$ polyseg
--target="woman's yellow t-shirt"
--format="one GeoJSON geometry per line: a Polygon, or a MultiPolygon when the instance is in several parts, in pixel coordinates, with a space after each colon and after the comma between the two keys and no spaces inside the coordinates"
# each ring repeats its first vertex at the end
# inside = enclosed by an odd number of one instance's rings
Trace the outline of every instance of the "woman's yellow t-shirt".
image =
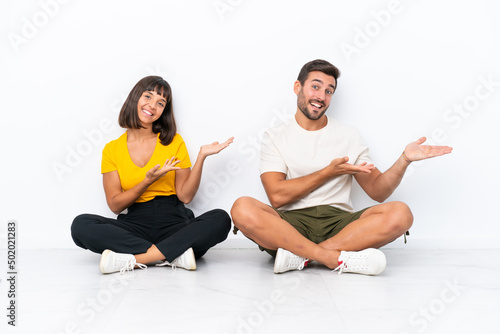
{"type": "MultiPolygon", "coordinates": [[[[146,165],[141,168],[135,165],[129,154],[127,143],[127,131],[118,138],[108,143],[103,150],[101,168],[101,173],[107,173],[117,170],[119,175],[122,189],[125,191],[130,189],[142,181],[143,181],[147,172],[156,165],[163,166],[167,159],[174,157],[181,161],[175,166],[182,168],[191,168],[191,163],[186,146],[181,136],[177,133],[170,144],[166,146],[162,145],[158,137],[155,149],[152,156],[146,165]]],[[[146,202],[151,200],[156,196],[167,196],[176,194],[175,187],[175,171],[171,171],[151,185],[135,202],[146,202]]]]}

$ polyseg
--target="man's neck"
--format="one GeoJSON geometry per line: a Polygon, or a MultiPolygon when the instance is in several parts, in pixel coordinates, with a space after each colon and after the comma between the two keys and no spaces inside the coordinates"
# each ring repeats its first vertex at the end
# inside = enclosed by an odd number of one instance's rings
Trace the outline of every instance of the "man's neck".
{"type": "Polygon", "coordinates": [[[318,120],[312,120],[308,118],[298,109],[295,115],[295,118],[299,126],[308,131],[315,131],[319,130],[323,128],[328,124],[328,120],[326,115],[322,115],[318,120]]]}

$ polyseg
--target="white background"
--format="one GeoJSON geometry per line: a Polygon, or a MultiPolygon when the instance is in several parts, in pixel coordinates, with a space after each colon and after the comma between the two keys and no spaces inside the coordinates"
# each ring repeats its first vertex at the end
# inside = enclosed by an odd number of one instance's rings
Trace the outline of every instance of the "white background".
{"type": "MultiPolygon", "coordinates": [[[[227,149],[207,160],[201,187],[196,199],[190,206],[197,214],[218,207],[229,211],[235,199],[244,195],[253,196],[267,203],[258,175],[259,137],[265,128],[278,124],[295,113],[296,98],[291,89],[301,66],[309,60],[323,58],[338,66],[342,73],[328,115],[360,128],[378,168],[385,171],[397,159],[406,144],[424,135],[436,143],[454,146],[453,154],[414,165],[401,185],[389,200],[400,200],[409,204],[415,216],[409,247],[499,247],[500,225],[495,213],[498,204],[500,183],[497,169],[500,161],[497,151],[500,97],[500,24],[497,18],[498,8],[496,1],[336,1],[326,0],[304,1],[225,0],[193,1],[94,1],[43,0],[2,2],[0,6],[2,119],[0,123],[1,167],[1,198],[0,221],[4,227],[9,219],[18,220],[19,248],[74,248],[70,233],[71,222],[80,212],[114,216],[105,203],[100,170],[101,150],[106,143],[124,133],[117,123],[118,112],[126,96],[138,80],[147,75],[162,75],[173,87],[175,115],[179,131],[186,141],[193,163],[200,145],[234,136],[236,141],[227,149]]],[[[356,210],[374,203],[357,187],[353,195],[356,210]]],[[[244,240],[231,234],[229,240],[244,240]]]]}

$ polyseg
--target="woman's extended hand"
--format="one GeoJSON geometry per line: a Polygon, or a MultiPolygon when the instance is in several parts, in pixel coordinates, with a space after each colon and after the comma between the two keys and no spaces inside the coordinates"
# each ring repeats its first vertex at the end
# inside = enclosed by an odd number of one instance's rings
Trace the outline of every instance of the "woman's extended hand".
{"type": "Polygon", "coordinates": [[[167,174],[170,171],[174,170],[178,170],[181,168],[179,167],[174,167],[181,161],[179,160],[174,160],[177,158],[173,157],[171,158],[166,160],[166,161],[162,168],[161,165],[157,165],[150,169],[146,174],[146,178],[147,182],[151,184],[167,174]]]}
{"type": "Polygon", "coordinates": [[[204,156],[204,157],[215,154],[219,153],[219,152],[227,147],[233,142],[234,138],[235,137],[232,137],[222,143],[217,142],[217,141],[210,144],[204,145],[200,148],[200,155],[204,156]]]}

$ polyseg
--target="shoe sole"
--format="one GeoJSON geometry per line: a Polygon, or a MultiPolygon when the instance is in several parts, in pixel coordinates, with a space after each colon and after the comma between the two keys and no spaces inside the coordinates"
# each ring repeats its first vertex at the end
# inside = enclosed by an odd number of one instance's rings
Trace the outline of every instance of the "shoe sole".
{"type": "Polygon", "coordinates": [[[377,275],[383,272],[386,268],[387,263],[385,255],[381,251],[378,256],[380,259],[380,266],[376,272],[370,275],[377,275]]]}
{"type": "Polygon", "coordinates": [[[101,256],[99,268],[102,274],[107,274],[104,269],[106,261],[108,256],[111,251],[112,250],[105,250],[102,254],[101,256]]]}
{"type": "Polygon", "coordinates": [[[196,270],[196,263],[193,249],[191,248],[188,249],[188,253],[187,255],[189,259],[188,260],[190,267],[191,268],[187,270],[196,270]]]}
{"type": "Polygon", "coordinates": [[[281,263],[283,249],[282,248],[278,248],[276,255],[274,264],[274,268],[273,269],[275,274],[279,274],[284,272],[286,271],[279,271],[278,268],[283,265],[281,263]]]}

